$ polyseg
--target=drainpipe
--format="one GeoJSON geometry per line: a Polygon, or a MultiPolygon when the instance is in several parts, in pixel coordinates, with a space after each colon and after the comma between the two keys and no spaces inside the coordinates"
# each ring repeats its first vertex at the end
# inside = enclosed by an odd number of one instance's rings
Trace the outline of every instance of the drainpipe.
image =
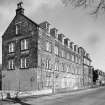
{"type": "Polygon", "coordinates": [[[83,57],[83,89],[84,87],[84,55],[83,57]]]}
{"type": "Polygon", "coordinates": [[[54,69],[53,71],[53,85],[52,90],[52,94],[55,94],[55,82],[54,73],[54,69]]]}

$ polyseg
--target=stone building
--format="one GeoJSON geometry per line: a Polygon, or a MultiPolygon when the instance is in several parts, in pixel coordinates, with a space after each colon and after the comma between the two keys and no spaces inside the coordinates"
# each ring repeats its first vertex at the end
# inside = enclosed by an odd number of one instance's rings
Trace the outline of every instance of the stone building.
{"type": "Polygon", "coordinates": [[[105,72],[101,71],[103,70],[98,69],[94,70],[97,72],[98,76],[96,83],[96,84],[102,86],[100,85],[105,85],[105,72]]]}
{"type": "Polygon", "coordinates": [[[83,48],[79,47],[75,44],[68,38],[64,37],[66,36],[61,33],[58,33],[58,29],[54,28],[49,29],[50,23],[46,21],[42,23],[38,24],[34,22],[30,19],[24,15],[24,10],[22,7],[22,2],[18,3],[16,11],[16,15],[13,20],[10,24],[7,29],[4,33],[2,37],[2,89],[5,90],[17,90],[24,91],[35,90],[52,89],[53,91],[61,89],[75,89],[82,88],[84,87],[84,83],[88,83],[89,77],[88,72],[89,74],[89,68],[91,64],[91,61],[88,54],[85,52],[88,55],[84,55],[84,51],[83,48]]]}

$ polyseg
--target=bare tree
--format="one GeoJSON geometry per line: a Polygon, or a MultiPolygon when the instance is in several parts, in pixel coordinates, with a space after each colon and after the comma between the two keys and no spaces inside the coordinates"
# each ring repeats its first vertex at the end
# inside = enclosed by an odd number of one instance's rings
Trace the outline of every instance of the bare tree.
{"type": "Polygon", "coordinates": [[[105,13],[105,0],[61,0],[64,5],[67,6],[70,4],[71,5],[75,7],[82,7],[87,9],[88,7],[90,10],[90,7],[92,11],[91,14],[96,14],[101,13],[99,12],[105,13]]]}
{"type": "Polygon", "coordinates": [[[0,95],[2,99],[0,100],[3,100],[3,92],[1,90],[0,95]]]}

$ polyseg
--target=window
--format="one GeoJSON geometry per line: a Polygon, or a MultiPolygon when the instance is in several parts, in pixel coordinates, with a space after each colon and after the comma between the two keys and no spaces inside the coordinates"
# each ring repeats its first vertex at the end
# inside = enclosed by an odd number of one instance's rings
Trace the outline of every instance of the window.
{"type": "Polygon", "coordinates": [[[41,67],[45,68],[46,66],[46,59],[43,57],[41,57],[41,67]]]}
{"type": "Polygon", "coordinates": [[[46,59],[46,68],[51,70],[51,59],[46,59]]]}
{"type": "Polygon", "coordinates": [[[51,77],[46,77],[45,86],[48,88],[52,87],[52,81],[51,77]]]}
{"type": "Polygon", "coordinates": [[[59,63],[59,71],[63,71],[62,63],[59,63]]]}
{"type": "Polygon", "coordinates": [[[58,54],[58,47],[56,45],[54,48],[54,52],[57,56],[58,54]]]}
{"type": "Polygon", "coordinates": [[[49,59],[46,59],[46,68],[49,69],[49,59]]]}
{"type": "Polygon", "coordinates": [[[28,68],[28,58],[21,58],[21,68],[28,68]]]}
{"type": "Polygon", "coordinates": [[[51,52],[51,43],[50,42],[46,42],[46,51],[51,52]]]}
{"type": "Polygon", "coordinates": [[[38,49],[41,49],[41,42],[42,41],[38,40],[38,49]]]}
{"type": "Polygon", "coordinates": [[[21,24],[19,23],[17,23],[16,26],[16,34],[17,36],[20,32],[21,28],[21,24]]]}
{"type": "Polygon", "coordinates": [[[80,57],[78,62],[79,62],[80,65],[81,63],[81,59],[80,57]]]}
{"type": "Polygon", "coordinates": [[[71,72],[71,63],[69,66],[69,72],[71,72]]]}
{"type": "Polygon", "coordinates": [[[55,70],[57,70],[58,72],[59,68],[59,63],[57,62],[55,62],[55,70]]]}
{"type": "Polygon", "coordinates": [[[75,65],[73,63],[71,66],[71,72],[74,73],[75,73],[75,65]]]}
{"type": "Polygon", "coordinates": [[[39,29],[39,36],[42,36],[43,32],[43,31],[40,27],[39,29]]]}
{"type": "Polygon", "coordinates": [[[78,56],[75,56],[75,62],[78,63],[78,56]]]}
{"type": "Polygon", "coordinates": [[[74,45],[74,49],[75,53],[77,49],[76,46],[77,45],[74,45]]]}
{"type": "Polygon", "coordinates": [[[9,60],[8,63],[8,69],[11,70],[15,69],[14,66],[14,60],[9,60]]]}
{"type": "Polygon", "coordinates": [[[71,54],[67,53],[67,59],[70,59],[70,55],[71,54]]]}
{"type": "Polygon", "coordinates": [[[88,66],[88,61],[85,57],[84,59],[84,64],[87,64],[88,66]]]}
{"type": "Polygon", "coordinates": [[[28,46],[29,48],[28,44],[28,40],[26,39],[22,40],[21,41],[21,50],[25,50],[29,49],[28,46]]]}
{"type": "Polygon", "coordinates": [[[87,65],[90,65],[90,63],[88,59],[87,61],[87,65]]]}
{"type": "Polygon", "coordinates": [[[71,60],[74,61],[75,61],[75,55],[72,54],[71,56],[71,60]]]}
{"type": "Polygon", "coordinates": [[[51,87],[52,85],[52,81],[51,74],[52,76],[51,72],[46,72],[45,75],[46,73],[45,78],[45,87],[51,87]]]}
{"type": "Polygon", "coordinates": [[[62,57],[66,58],[65,57],[65,52],[66,51],[62,50],[62,57]]]}
{"type": "Polygon", "coordinates": [[[66,71],[69,72],[69,65],[66,65],[66,71]]]}
{"type": "Polygon", "coordinates": [[[62,63],[62,71],[65,71],[65,65],[66,64],[62,63]]]}
{"type": "Polygon", "coordinates": [[[14,52],[14,48],[15,46],[13,42],[12,41],[9,45],[9,53],[10,53],[14,52]]]}
{"type": "Polygon", "coordinates": [[[49,69],[52,69],[51,58],[49,61],[49,69]]]}

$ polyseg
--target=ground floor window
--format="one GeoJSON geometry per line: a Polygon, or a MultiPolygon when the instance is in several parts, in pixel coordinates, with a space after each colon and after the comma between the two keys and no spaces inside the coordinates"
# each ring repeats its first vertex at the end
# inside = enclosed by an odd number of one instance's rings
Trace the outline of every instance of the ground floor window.
{"type": "Polygon", "coordinates": [[[14,60],[12,59],[8,61],[8,69],[11,70],[15,69],[14,60]]]}
{"type": "Polygon", "coordinates": [[[24,57],[26,58],[21,58],[20,62],[21,64],[20,63],[21,68],[28,68],[28,64],[29,66],[28,62],[28,58],[24,57]]]}

